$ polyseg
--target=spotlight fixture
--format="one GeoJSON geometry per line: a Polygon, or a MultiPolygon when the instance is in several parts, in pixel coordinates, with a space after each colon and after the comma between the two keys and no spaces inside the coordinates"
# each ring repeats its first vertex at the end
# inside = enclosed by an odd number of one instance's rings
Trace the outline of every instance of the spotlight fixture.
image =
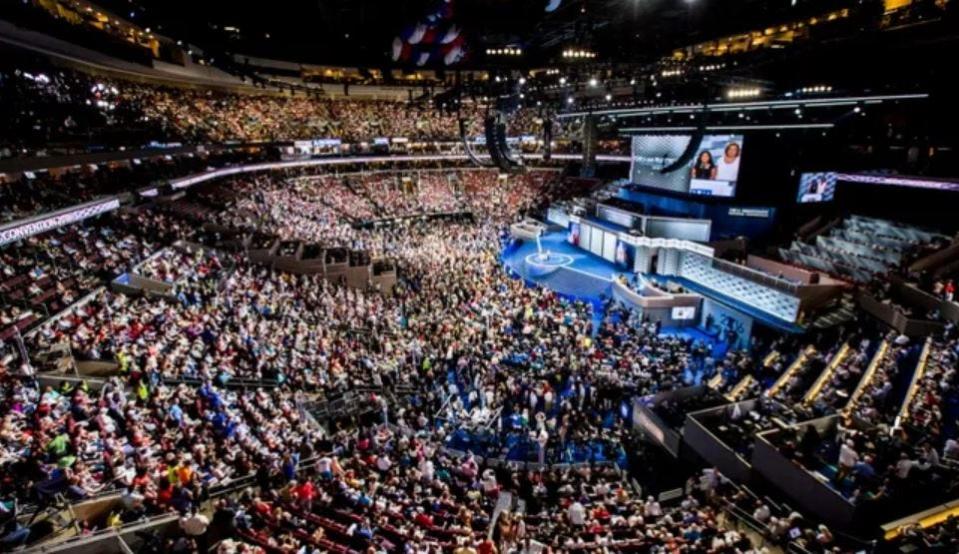
{"type": "Polygon", "coordinates": [[[567,49],[562,51],[562,57],[568,59],[591,59],[596,58],[597,54],[593,51],[582,49],[577,49],[567,49]]]}
{"type": "Polygon", "coordinates": [[[700,72],[708,72],[720,70],[725,68],[727,64],[723,63],[721,64],[716,64],[702,65],[697,68],[700,72]]]}
{"type": "Polygon", "coordinates": [[[486,54],[489,56],[521,56],[523,53],[522,49],[517,47],[507,47],[505,48],[494,48],[486,49],[486,54]]]}
{"type": "Polygon", "coordinates": [[[743,88],[731,89],[727,91],[727,97],[730,99],[735,99],[754,98],[759,97],[762,93],[762,89],[756,87],[754,88],[743,88]]]}
{"type": "Polygon", "coordinates": [[[833,89],[831,85],[817,85],[813,86],[803,87],[798,90],[797,93],[804,94],[819,94],[832,92],[833,89]]]}

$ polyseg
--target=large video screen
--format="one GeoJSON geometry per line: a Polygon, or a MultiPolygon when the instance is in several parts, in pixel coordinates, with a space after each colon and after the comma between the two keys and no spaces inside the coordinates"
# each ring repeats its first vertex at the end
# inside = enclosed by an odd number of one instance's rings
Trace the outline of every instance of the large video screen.
{"type": "Polygon", "coordinates": [[[799,187],[796,200],[800,203],[808,203],[827,202],[833,200],[835,193],[838,175],[833,172],[821,172],[817,173],[805,173],[801,174],[799,187]]]}
{"type": "Polygon", "coordinates": [[[632,151],[631,180],[636,184],[664,189],[680,193],[727,197],[734,197],[742,155],[743,135],[704,135],[694,150],[694,154],[689,161],[664,174],[664,169],[675,165],[694,139],[689,135],[634,135],[632,139],[632,151]]]}

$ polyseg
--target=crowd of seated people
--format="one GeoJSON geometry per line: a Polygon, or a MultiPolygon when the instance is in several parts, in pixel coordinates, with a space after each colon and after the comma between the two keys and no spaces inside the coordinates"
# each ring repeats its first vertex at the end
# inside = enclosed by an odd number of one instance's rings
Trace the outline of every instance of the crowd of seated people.
{"type": "Polygon", "coordinates": [[[808,349],[797,354],[803,358],[795,360],[792,364],[799,364],[794,367],[790,365],[787,370],[794,369],[793,373],[789,376],[785,383],[778,390],[772,391],[772,398],[786,405],[795,405],[799,403],[822,372],[838,349],[838,346],[834,350],[823,352],[817,349],[808,349]]]}
{"type": "Polygon", "coordinates": [[[289,181],[291,187],[268,182],[257,182],[256,191],[272,195],[264,198],[241,196],[235,208],[267,219],[267,224],[260,229],[276,227],[278,236],[290,239],[296,238],[313,240],[339,242],[348,237],[350,222],[376,219],[376,207],[369,198],[360,194],[338,177],[321,177],[289,181]],[[291,220],[290,217],[300,217],[299,221],[291,220]],[[266,208],[271,211],[265,215],[266,208]]]}
{"type": "MultiPolygon", "coordinates": [[[[299,139],[338,138],[351,143],[370,141],[378,137],[400,137],[430,140],[459,140],[459,117],[467,120],[472,137],[481,135],[484,110],[477,104],[468,104],[460,114],[434,108],[430,102],[412,103],[378,100],[327,99],[305,94],[263,90],[246,93],[155,85],[97,76],[18,55],[11,56],[0,67],[0,126],[4,131],[0,141],[3,157],[19,156],[48,145],[73,141],[127,146],[155,141],[166,142],[218,143],[228,141],[253,142],[291,141],[299,139]]],[[[539,136],[543,130],[538,110],[524,110],[511,119],[510,133],[539,136]]]]}
{"type": "MultiPolygon", "coordinates": [[[[28,370],[5,369],[3,376],[3,474],[27,477],[2,481],[3,495],[45,503],[58,496],[77,499],[115,489],[133,498],[133,514],[176,510],[189,517],[211,491],[252,473],[261,487],[240,501],[247,518],[236,518],[242,533],[232,537],[268,551],[287,552],[304,545],[331,550],[391,549],[386,545],[482,545],[499,489],[472,456],[456,457],[443,449],[453,428],[436,428],[432,417],[453,392],[466,411],[476,403],[499,411],[503,444],[515,425],[539,447],[526,461],[580,461],[562,455],[585,447],[587,461],[618,462],[628,431],[615,414],[624,395],[664,390],[688,384],[690,367],[701,369],[705,355],[687,341],[657,335],[658,328],[613,309],[594,332],[592,308],[510,278],[497,262],[502,228],[534,199],[541,181],[506,187],[491,177],[464,177],[466,189],[503,188],[479,196],[495,200],[470,223],[415,224],[392,231],[389,253],[400,268],[400,281],[392,295],[344,287],[315,276],[294,276],[252,264],[236,254],[168,249],[139,268],[143,275],[177,285],[168,297],[132,297],[106,290],[28,339],[33,353],[67,344],[77,359],[115,362],[116,375],[95,387],[83,384],[38,387],[28,370]],[[322,431],[300,413],[299,397],[326,398],[364,386],[413,390],[409,402],[383,406],[379,417],[322,431]]],[[[563,483],[528,476],[532,490],[574,498],[586,495],[591,515],[581,523],[554,518],[540,493],[526,495],[539,518],[526,535],[545,544],[660,544],[692,549],[707,542],[722,550],[741,540],[719,532],[711,509],[689,503],[676,510],[656,510],[651,503],[613,489],[613,477],[600,472],[563,483]]],[[[123,212],[131,228],[157,226],[166,244],[195,235],[195,227],[165,210],[146,207],[123,212]]],[[[127,264],[155,251],[154,245],[130,239],[138,255],[110,256],[127,264]]],[[[512,530],[498,537],[501,546],[519,545],[512,530]]],[[[128,267],[103,267],[109,278],[128,267]]]]}
{"type": "Polygon", "coordinates": [[[878,363],[876,371],[865,387],[864,393],[848,408],[851,416],[867,425],[883,425],[888,426],[892,424],[915,369],[919,353],[919,346],[902,335],[891,339],[889,349],[878,363]]]}
{"type": "Polygon", "coordinates": [[[518,492],[525,505],[522,511],[504,513],[497,522],[493,535],[506,551],[535,551],[604,550],[646,552],[660,549],[676,551],[714,551],[753,550],[750,541],[741,533],[721,528],[715,500],[718,484],[708,472],[702,483],[694,482],[689,488],[690,494],[671,505],[661,503],[651,496],[645,498],[624,481],[620,472],[613,466],[587,467],[560,470],[528,472],[510,476],[509,488],[518,492]]]}
{"type": "Polygon", "coordinates": [[[185,248],[170,247],[162,250],[156,255],[146,260],[136,268],[136,274],[146,278],[177,284],[194,276],[200,279],[204,279],[221,271],[223,267],[218,257],[214,254],[209,254],[200,249],[192,251],[185,248]]]}
{"type": "Polygon", "coordinates": [[[384,176],[375,175],[358,178],[347,178],[348,185],[357,190],[361,196],[369,199],[378,206],[379,217],[392,217],[420,213],[447,213],[461,210],[464,204],[457,198],[452,184],[446,175],[439,173],[420,175],[384,176]]]}
{"type": "Polygon", "coordinates": [[[199,223],[213,223],[240,231],[275,237],[282,241],[296,241],[328,247],[343,247],[364,250],[376,258],[387,256],[403,239],[405,231],[392,226],[374,229],[365,224],[384,218],[464,212],[502,216],[512,210],[525,211],[549,195],[556,181],[552,172],[536,171],[512,177],[507,185],[502,183],[494,171],[450,171],[441,173],[429,171],[410,173],[414,178],[408,183],[400,185],[404,172],[381,178],[376,174],[362,179],[355,175],[321,175],[283,179],[274,175],[232,179],[227,186],[213,185],[214,190],[201,190],[198,195],[207,199],[200,203],[177,202],[167,204],[168,208],[199,223]],[[375,178],[380,185],[370,185],[375,178]],[[394,187],[409,187],[399,191],[394,187]],[[213,207],[227,207],[218,211],[213,207]]]}
{"type": "Polygon", "coordinates": [[[839,418],[837,427],[830,427],[824,435],[811,424],[792,435],[787,432],[781,447],[786,454],[808,469],[817,471],[828,477],[828,482],[854,504],[870,504],[897,511],[928,505],[931,498],[946,498],[956,487],[956,472],[942,461],[959,453],[955,437],[955,424],[951,414],[955,411],[952,401],[951,375],[954,371],[955,344],[951,337],[931,349],[927,370],[911,395],[899,383],[912,383],[911,375],[901,367],[915,365],[915,358],[902,340],[893,346],[882,362],[872,385],[849,416],[839,418]]]}
{"type": "Polygon", "coordinates": [[[19,330],[21,334],[38,322],[64,309],[98,286],[126,271],[158,249],[165,233],[178,231],[182,227],[164,217],[146,212],[131,212],[122,210],[116,214],[101,216],[98,220],[81,225],[72,225],[7,245],[0,249],[0,335],[5,341],[19,330]]]}
{"type": "MultiPolygon", "coordinates": [[[[688,498],[679,509],[660,513],[630,491],[612,486],[612,474],[556,474],[534,470],[524,476],[490,475],[477,462],[444,449],[475,417],[491,412],[489,446],[477,434],[467,451],[488,446],[483,455],[538,463],[619,462],[629,431],[615,416],[623,399],[687,386],[714,374],[748,372],[749,362],[737,353],[716,361],[707,345],[659,335],[659,328],[612,304],[597,325],[590,307],[510,279],[496,261],[503,224],[534,201],[548,179],[536,177],[502,186],[493,172],[458,172],[454,180],[477,197],[453,195],[478,213],[478,221],[371,230],[344,225],[349,203],[335,197],[366,199],[333,177],[329,186],[287,188],[289,180],[263,176],[214,184],[209,190],[257,200],[215,212],[194,213],[238,228],[256,222],[260,231],[295,240],[323,240],[326,226],[336,223],[344,240],[377,240],[402,269],[394,296],[343,287],[317,277],[289,275],[252,264],[238,255],[168,246],[197,234],[190,220],[150,206],[122,210],[102,220],[40,235],[14,247],[69,258],[88,289],[125,271],[163,246],[169,247],[136,269],[141,275],[177,285],[170,297],[131,297],[107,291],[35,334],[30,345],[36,352],[67,343],[79,360],[116,361],[119,373],[96,390],[85,385],[39,388],[4,357],[3,466],[30,478],[4,482],[4,495],[44,502],[59,494],[75,500],[112,489],[138,497],[138,513],[191,512],[211,490],[267,467],[264,486],[241,499],[240,533],[231,537],[269,552],[301,548],[360,550],[409,543],[480,548],[493,513],[498,481],[525,498],[526,512],[501,514],[494,543],[519,550],[526,541],[563,548],[713,545],[721,550],[742,540],[718,530],[713,510],[688,498]],[[381,421],[344,428],[333,440],[301,419],[297,395],[328,397],[367,385],[416,391],[408,405],[384,407],[381,421]],[[434,419],[446,402],[452,415],[440,426],[434,419]],[[550,511],[544,498],[556,499],[567,511],[550,511]],[[319,456],[321,471],[298,465],[319,456]],[[529,448],[516,458],[515,436],[529,448]],[[422,480],[422,472],[435,472],[436,480],[422,480]],[[252,388],[233,388],[240,381],[253,383],[252,388]]],[[[854,502],[900,495],[908,482],[943,483],[938,461],[959,454],[947,409],[956,349],[938,344],[911,410],[917,427],[936,429],[935,438],[920,443],[854,427],[839,428],[835,483],[854,502]]],[[[895,339],[852,415],[862,421],[889,425],[895,411],[880,400],[910,376],[900,371],[916,353],[915,345],[895,339]]],[[[822,412],[836,411],[844,396],[828,392],[854,388],[878,341],[856,339],[820,398],[822,412]]],[[[798,401],[835,352],[810,356],[777,398],[788,404],[798,401]]],[[[802,435],[791,448],[810,469],[830,460],[833,449],[802,435]]],[[[59,264],[18,254],[6,259],[14,272],[57,271],[59,264]]],[[[430,193],[394,213],[442,207],[446,193],[430,193]]],[[[769,532],[788,533],[792,521],[784,517],[769,532]]],[[[709,405],[679,406],[679,414],[709,405]]],[[[820,541],[814,529],[807,540],[820,541]]]]}
{"type": "Polygon", "coordinates": [[[933,448],[942,452],[941,459],[954,463],[959,461],[959,448],[957,422],[958,390],[956,381],[957,363],[959,343],[951,333],[932,344],[923,374],[917,383],[915,393],[912,397],[908,409],[908,427],[918,434],[925,436],[933,448]]]}
{"type": "Polygon", "coordinates": [[[136,190],[174,178],[205,171],[210,167],[222,167],[236,164],[266,161],[272,155],[264,149],[243,150],[156,156],[151,158],[125,160],[97,165],[91,164],[74,167],[22,173],[17,177],[0,175],[0,222],[13,221],[109,196],[135,192],[136,190]]]}
{"type": "Polygon", "coordinates": [[[811,409],[816,415],[825,415],[835,413],[843,410],[863,378],[866,370],[878,346],[878,341],[873,338],[862,338],[856,346],[855,340],[849,341],[850,348],[842,359],[838,362],[820,391],[812,400],[811,409]]]}
{"type": "Polygon", "coordinates": [[[901,551],[905,550],[934,552],[951,552],[959,550],[959,520],[954,516],[950,516],[945,521],[928,527],[924,527],[918,524],[912,525],[902,530],[902,534],[891,542],[901,551]]]}
{"type": "Polygon", "coordinates": [[[141,497],[144,513],[176,509],[185,513],[199,504],[210,489],[230,482],[237,477],[254,474],[261,464],[269,466],[311,450],[320,433],[301,422],[291,391],[219,389],[212,386],[168,385],[160,382],[146,385],[144,375],[134,373],[106,381],[98,391],[85,386],[35,388],[27,382],[9,383],[4,400],[10,403],[3,424],[3,466],[19,478],[3,480],[3,494],[24,502],[49,503],[58,495],[74,501],[108,490],[126,490],[141,497]]]}
{"type": "MultiPolygon", "coordinates": [[[[788,551],[807,552],[811,554],[823,554],[853,550],[847,545],[839,546],[835,536],[827,525],[808,520],[805,516],[783,504],[778,504],[768,497],[762,497],[746,487],[738,487],[721,481],[718,490],[726,493],[721,497],[726,506],[727,512],[761,535],[765,540],[788,551]],[[722,490],[730,487],[729,491],[722,490]]],[[[707,475],[712,470],[705,470],[707,475]]]]}

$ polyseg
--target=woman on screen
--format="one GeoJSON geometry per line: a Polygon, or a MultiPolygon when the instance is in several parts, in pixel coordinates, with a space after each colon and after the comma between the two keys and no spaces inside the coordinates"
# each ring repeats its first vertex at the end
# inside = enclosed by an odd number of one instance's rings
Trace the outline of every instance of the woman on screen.
{"type": "Polygon", "coordinates": [[[716,165],[713,160],[712,155],[708,150],[704,150],[699,155],[696,162],[692,168],[691,175],[693,179],[713,179],[716,177],[717,169],[716,165]]]}
{"type": "Polygon", "coordinates": [[[717,170],[714,178],[719,180],[731,182],[737,181],[740,162],[740,155],[741,149],[739,144],[735,142],[729,142],[724,149],[724,154],[717,162],[717,170]]]}

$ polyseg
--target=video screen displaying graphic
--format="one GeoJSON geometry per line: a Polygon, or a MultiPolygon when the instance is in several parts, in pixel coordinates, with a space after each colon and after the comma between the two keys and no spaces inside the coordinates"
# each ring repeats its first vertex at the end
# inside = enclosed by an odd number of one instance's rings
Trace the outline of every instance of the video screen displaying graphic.
{"type": "Polygon", "coordinates": [[[833,172],[820,172],[816,173],[803,173],[800,177],[800,182],[797,197],[798,203],[808,203],[827,202],[833,200],[835,193],[838,175],[833,172]]]}
{"type": "Polygon", "coordinates": [[[696,313],[696,306],[688,307],[682,307],[678,306],[672,308],[671,313],[671,318],[675,320],[690,320],[695,319],[696,313]]]}
{"type": "Polygon", "coordinates": [[[632,154],[631,177],[633,183],[688,194],[734,197],[742,155],[743,135],[704,135],[694,150],[694,154],[688,162],[667,173],[662,171],[672,166],[681,158],[693,139],[691,135],[634,135],[632,139],[632,154]]]}

